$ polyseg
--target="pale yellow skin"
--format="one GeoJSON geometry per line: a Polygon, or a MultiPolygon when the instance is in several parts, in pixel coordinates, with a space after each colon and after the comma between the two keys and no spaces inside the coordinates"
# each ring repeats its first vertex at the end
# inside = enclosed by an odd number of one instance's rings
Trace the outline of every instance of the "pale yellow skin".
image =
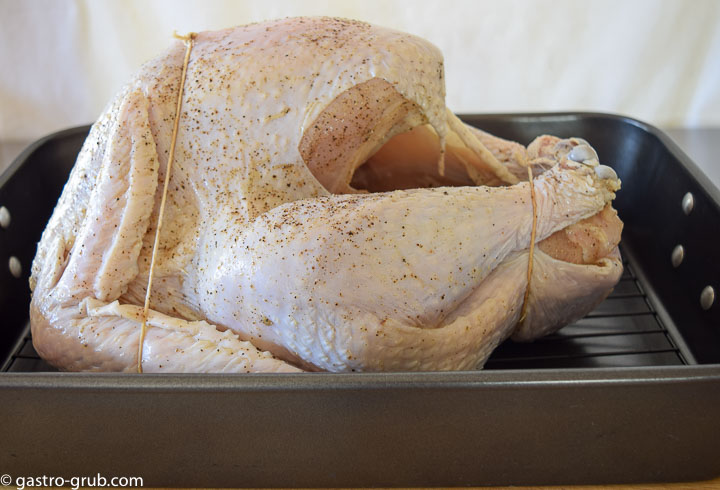
{"type": "MultiPolygon", "coordinates": [[[[416,37],[351,21],[324,19],[288,19],[198,35],[190,57],[165,216],[162,224],[142,362],[144,372],[252,372],[314,370],[464,370],[480,366],[498,343],[512,335],[523,340],[552,330],[583,315],[606,296],[623,271],[616,251],[585,265],[556,260],[537,248],[526,319],[518,325],[525,290],[533,206],[525,175],[528,165],[536,171],[537,242],[599,212],[613,199],[620,182],[595,160],[579,164],[566,157],[579,141],[544,139],[526,149],[464,126],[445,107],[442,57],[435,47],[416,37]],[[403,134],[414,127],[415,144],[436,148],[410,172],[406,161],[383,158],[403,134]],[[391,168],[397,160],[394,187],[454,186],[365,193],[394,180],[373,175],[391,168]]],[[[160,57],[146,64],[95,123],[40,243],[33,265],[31,319],[34,346],[47,361],[65,370],[136,371],[141,317],[185,47],[179,41],[160,57]]],[[[607,233],[607,251],[617,245],[607,233]]]]}

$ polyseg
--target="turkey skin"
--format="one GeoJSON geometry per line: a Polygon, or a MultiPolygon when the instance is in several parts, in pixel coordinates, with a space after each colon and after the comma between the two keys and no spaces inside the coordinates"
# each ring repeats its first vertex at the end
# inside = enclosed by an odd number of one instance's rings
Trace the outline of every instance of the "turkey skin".
{"type": "Polygon", "coordinates": [[[584,139],[541,136],[526,148],[465,125],[445,107],[443,58],[435,46],[415,36],[359,22],[327,18],[295,18],[197,34],[190,54],[183,93],[179,95],[186,47],[180,40],[148,64],[124,87],[93,126],[39,244],[32,268],[30,317],[34,347],[45,360],[62,370],[150,372],[245,372],[458,370],[480,368],[494,348],[505,339],[533,340],[583,316],[607,296],[623,271],[617,247],[623,225],[610,205],[621,182],[584,139]],[[160,206],[176,116],[179,126],[163,219],[159,225],[160,206]],[[139,345],[154,240],[160,229],[142,349],[139,345]],[[530,258],[533,221],[536,227],[532,264],[530,258]],[[181,112],[175,114],[178,95],[182,100],[181,112]]]}

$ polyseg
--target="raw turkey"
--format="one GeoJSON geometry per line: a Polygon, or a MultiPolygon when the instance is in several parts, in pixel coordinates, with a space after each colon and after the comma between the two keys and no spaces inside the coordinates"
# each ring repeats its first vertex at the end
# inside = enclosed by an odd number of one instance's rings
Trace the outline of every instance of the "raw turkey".
{"type": "Polygon", "coordinates": [[[611,168],[599,164],[595,150],[583,139],[541,136],[526,148],[465,125],[445,107],[443,58],[437,48],[417,37],[359,22],[326,18],[295,18],[197,34],[190,52],[164,216],[158,223],[186,45],[177,40],[168,51],[143,66],[93,126],[42,238],[33,264],[31,316],[33,343],[42,357],[62,370],[172,372],[244,372],[453,370],[478,368],[504,339],[533,340],[583,316],[606,297],[623,272],[617,246],[622,225],[610,204],[621,184],[611,168]],[[160,227],[144,342],[138,346],[154,240],[160,227]],[[537,215],[532,265],[529,261],[534,211],[537,215]]]}

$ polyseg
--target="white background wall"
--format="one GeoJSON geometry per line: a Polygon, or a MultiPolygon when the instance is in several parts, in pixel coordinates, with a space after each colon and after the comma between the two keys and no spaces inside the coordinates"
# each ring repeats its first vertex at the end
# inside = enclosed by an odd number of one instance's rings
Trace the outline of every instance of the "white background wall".
{"type": "Polygon", "coordinates": [[[445,53],[448,104],[455,112],[599,111],[628,115],[659,126],[720,126],[720,0],[364,0],[331,1],[249,0],[245,1],[141,0],[0,0],[0,139],[32,139],[65,127],[92,122],[116,90],[146,61],[169,45],[172,33],[215,29],[266,19],[299,15],[335,15],[359,19],[415,33],[432,41],[445,53]]]}

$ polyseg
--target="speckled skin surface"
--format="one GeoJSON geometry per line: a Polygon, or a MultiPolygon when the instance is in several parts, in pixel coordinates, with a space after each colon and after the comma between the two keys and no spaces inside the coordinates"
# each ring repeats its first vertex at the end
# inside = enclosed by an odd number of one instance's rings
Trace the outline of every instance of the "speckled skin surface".
{"type": "MultiPolygon", "coordinates": [[[[506,187],[466,186],[361,194],[331,194],[315,176],[299,150],[304,135],[334,100],[361,84],[376,81],[406,108],[374,135],[372,129],[389,120],[382,112],[369,127],[362,110],[343,110],[323,123],[323,135],[342,130],[356,136],[349,148],[370,154],[398,130],[427,123],[440,142],[470,139],[445,110],[442,57],[435,47],[413,36],[356,22],[333,19],[291,19],[199,34],[190,57],[165,217],[162,226],[142,363],[145,372],[251,372],[262,371],[467,369],[482,363],[497,344],[515,331],[525,289],[532,209],[528,182],[506,187]]],[[[50,363],[67,370],[135,370],[142,306],[172,131],[184,46],[180,42],[146,65],[109,106],[94,126],[39,245],[33,268],[31,318],[34,346],[50,363]]],[[[591,266],[561,263],[539,253],[545,280],[534,283],[523,332],[546,331],[588,310],[608,292],[622,271],[618,257],[608,257],[591,266]],[[583,286],[558,296],[552,278],[554,273],[583,286]],[[549,295],[557,305],[549,308],[536,307],[549,295]],[[563,303],[578,304],[569,317],[563,303]]],[[[614,178],[600,178],[594,167],[567,160],[568,144],[552,157],[557,165],[534,180],[538,203],[538,241],[601,210],[613,197],[620,183],[614,178]]],[[[499,182],[516,182],[533,157],[500,144],[489,163],[468,163],[499,182]]],[[[344,170],[341,191],[352,176],[344,170]]]]}

